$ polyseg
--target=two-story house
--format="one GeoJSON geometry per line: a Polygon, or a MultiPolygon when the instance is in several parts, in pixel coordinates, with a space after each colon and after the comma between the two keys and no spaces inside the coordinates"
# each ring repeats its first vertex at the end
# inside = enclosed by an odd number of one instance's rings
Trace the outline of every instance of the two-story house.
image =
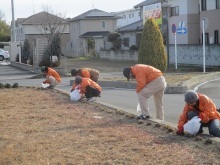
{"type": "Polygon", "coordinates": [[[138,21],[140,21],[141,17],[140,9],[138,8],[134,9],[136,8],[132,8],[132,9],[125,10],[117,12],[114,12],[112,13],[120,17],[117,21],[117,29],[128,25],[138,21]]]}
{"type": "Polygon", "coordinates": [[[62,43],[63,43],[67,44],[69,33],[69,24],[67,20],[65,19],[49,13],[43,11],[43,12],[38,13],[31,16],[27,18],[18,18],[15,22],[15,32],[11,32],[11,38],[14,38],[14,34],[15,36],[15,41],[18,41],[23,42],[27,37],[32,44],[36,39],[43,38],[48,38],[48,41],[51,34],[52,33],[58,32],[62,34],[62,43]]]}
{"type": "Polygon", "coordinates": [[[114,32],[116,28],[117,20],[119,17],[114,15],[114,14],[103,11],[96,9],[92,9],[80,15],[69,20],[70,26],[70,33],[69,50],[68,48],[69,53],[73,56],[80,56],[84,55],[85,56],[98,53],[101,49],[105,49],[108,34],[114,32]]]}
{"type": "Polygon", "coordinates": [[[67,20],[58,16],[43,11],[43,12],[38,13],[31,16],[27,18],[18,18],[15,22],[15,30],[11,32],[11,38],[15,39],[16,40],[12,42],[11,47],[11,61],[16,61],[17,55],[18,53],[19,57],[20,60],[21,56],[21,47],[23,46],[25,38],[26,39],[28,39],[33,49],[33,62],[35,66],[38,66],[39,62],[40,62],[49,43],[54,33],[60,33],[61,39],[61,50],[62,54],[67,55],[67,46],[69,39],[69,24],[67,20]],[[15,47],[19,47],[18,51],[15,47]]]}

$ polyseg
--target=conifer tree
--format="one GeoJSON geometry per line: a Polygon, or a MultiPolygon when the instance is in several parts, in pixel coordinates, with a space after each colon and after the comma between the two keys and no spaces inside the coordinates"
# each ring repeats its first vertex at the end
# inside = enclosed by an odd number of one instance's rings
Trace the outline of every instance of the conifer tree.
{"type": "Polygon", "coordinates": [[[162,71],[163,73],[166,69],[167,65],[167,55],[164,47],[162,35],[158,25],[156,23],[154,19],[148,19],[145,24],[143,30],[141,38],[140,46],[138,56],[138,63],[143,64],[150,65],[162,71]]]}
{"type": "Polygon", "coordinates": [[[21,62],[26,64],[27,60],[31,60],[32,62],[32,49],[29,41],[27,37],[24,41],[24,43],[21,54],[21,62]]]}

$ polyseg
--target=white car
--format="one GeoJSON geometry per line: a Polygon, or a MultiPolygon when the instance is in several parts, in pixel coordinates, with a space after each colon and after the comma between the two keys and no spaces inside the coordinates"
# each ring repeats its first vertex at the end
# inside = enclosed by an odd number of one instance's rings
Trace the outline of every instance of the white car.
{"type": "Polygon", "coordinates": [[[9,52],[2,49],[0,49],[0,61],[3,61],[5,59],[9,59],[10,57],[9,52]]]}

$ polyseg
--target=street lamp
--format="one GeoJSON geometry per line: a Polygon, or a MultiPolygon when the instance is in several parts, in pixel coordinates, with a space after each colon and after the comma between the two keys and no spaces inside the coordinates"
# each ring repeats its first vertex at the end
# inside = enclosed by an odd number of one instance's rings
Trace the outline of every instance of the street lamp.
{"type": "Polygon", "coordinates": [[[166,18],[165,16],[166,20],[166,41],[167,55],[167,66],[169,70],[169,9],[172,5],[173,4],[164,3],[161,5],[163,10],[161,11],[164,11],[166,18]]]}

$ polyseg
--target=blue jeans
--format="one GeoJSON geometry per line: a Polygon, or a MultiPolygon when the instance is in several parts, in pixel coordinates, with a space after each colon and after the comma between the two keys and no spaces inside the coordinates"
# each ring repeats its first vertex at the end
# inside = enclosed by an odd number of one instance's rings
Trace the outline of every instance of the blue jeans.
{"type": "MultiPolygon", "coordinates": [[[[213,119],[206,123],[202,123],[201,121],[201,125],[200,129],[201,131],[203,127],[208,127],[209,131],[209,134],[214,136],[216,137],[220,137],[220,123],[219,119],[213,119]]],[[[188,115],[188,119],[191,120],[194,116],[198,116],[199,114],[200,113],[193,111],[189,111],[187,115],[188,115]]]]}

